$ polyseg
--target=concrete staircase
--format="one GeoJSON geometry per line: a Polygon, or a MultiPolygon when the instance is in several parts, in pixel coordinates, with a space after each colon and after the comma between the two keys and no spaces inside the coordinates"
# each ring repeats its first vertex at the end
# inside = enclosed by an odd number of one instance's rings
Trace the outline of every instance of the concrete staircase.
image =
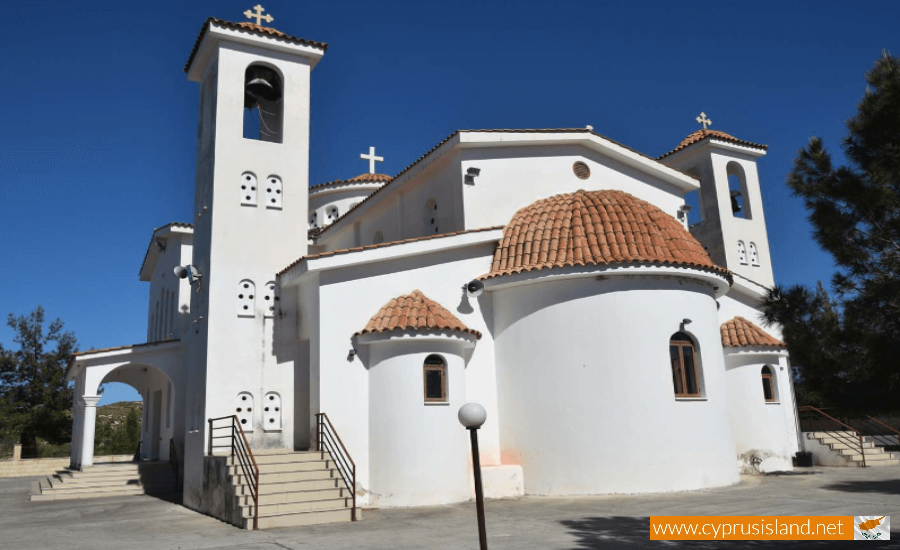
{"type": "Polygon", "coordinates": [[[142,463],[127,462],[97,464],[82,471],[67,469],[62,470],[34,484],[30,501],[38,501],[113,497],[131,495],[149,495],[170,500],[176,500],[180,497],[176,492],[174,475],[169,463],[147,462],[142,463]]]}
{"type": "MultiPolygon", "coordinates": [[[[344,482],[328,452],[295,452],[284,450],[254,450],[254,457],[260,470],[258,528],[282,527],[350,521],[353,503],[352,494],[344,482]]],[[[234,494],[236,508],[240,509],[239,527],[252,530],[254,505],[249,482],[234,456],[228,458],[228,471],[234,494]]],[[[361,514],[357,508],[357,520],[361,514]]]]}
{"type": "MultiPolygon", "coordinates": [[[[803,432],[807,440],[807,450],[813,453],[817,463],[832,466],[842,465],[853,466],[862,466],[863,456],[859,453],[858,443],[853,447],[852,442],[858,441],[856,433],[848,431],[840,432],[803,432]]],[[[871,438],[863,436],[862,446],[865,456],[865,463],[866,467],[891,466],[900,466],[900,452],[886,452],[883,447],[877,446],[875,441],[871,438]]]]}

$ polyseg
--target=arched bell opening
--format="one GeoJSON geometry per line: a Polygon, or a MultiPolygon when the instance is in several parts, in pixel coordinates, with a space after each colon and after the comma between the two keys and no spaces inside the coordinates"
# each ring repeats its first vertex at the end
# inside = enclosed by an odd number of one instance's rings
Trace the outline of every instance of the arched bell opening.
{"type": "Polygon", "coordinates": [[[283,80],[279,72],[274,68],[267,65],[253,64],[246,69],[244,79],[244,105],[243,138],[278,143],[283,143],[283,80]]]}

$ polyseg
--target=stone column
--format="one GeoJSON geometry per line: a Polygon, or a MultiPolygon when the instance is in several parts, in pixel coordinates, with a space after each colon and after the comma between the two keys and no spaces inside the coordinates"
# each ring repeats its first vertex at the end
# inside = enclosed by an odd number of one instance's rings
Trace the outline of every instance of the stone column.
{"type": "Polygon", "coordinates": [[[13,447],[13,460],[17,461],[21,460],[21,456],[22,444],[20,443],[16,443],[13,447]]]}
{"type": "Polygon", "coordinates": [[[80,469],[81,448],[82,436],[81,438],[83,423],[84,407],[80,399],[76,397],[73,404],[73,427],[70,457],[70,468],[75,469],[80,469]]]}
{"type": "Polygon", "coordinates": [[[96,414],[97,404],[102,396],[82,396],[80,400],[83,407],[81,437],[80,436],[81,444],[79,465],[81,469],[92,466],[93,464],[94,443],[96,422],[96,414]]]}

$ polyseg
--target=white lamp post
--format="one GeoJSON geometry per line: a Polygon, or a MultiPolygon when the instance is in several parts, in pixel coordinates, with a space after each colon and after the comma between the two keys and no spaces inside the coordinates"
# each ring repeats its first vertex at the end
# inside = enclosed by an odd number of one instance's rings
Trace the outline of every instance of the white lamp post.
{"type": "Polygon", "coordinates": [[[477,430],[482,426],[486,419],[486,412],[483,406],[477,403],[472,402],[464,404],[459,410],[458,415],[459,422],[470,431],[476,495],[476,504],[479,532],[480,546],[481,550],[488,550],[487,544],[480,465],[477,436],[477,430]]]}

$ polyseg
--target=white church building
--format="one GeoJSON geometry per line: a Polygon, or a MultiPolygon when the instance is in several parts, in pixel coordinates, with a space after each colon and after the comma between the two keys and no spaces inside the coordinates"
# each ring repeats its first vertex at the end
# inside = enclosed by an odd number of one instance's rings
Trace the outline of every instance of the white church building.
{"type": "Polygon", "coordinates": [[[98,386],[109,381],[133,385],[145,399],[141,454],[145,460],[176,460],[182,474],[184,506],[228,519],[216,491],[233,491],[244,507],[248,477],[233,462],[231,428],[211,430],[210,419],[241,428],[260,473],[259,517],[279,513],[262,496],[320,489],[302,485],[303,457],[323,457],[326,466],[340,458],[317,453],[325,421],[354,467],[355,479],[335,482],[354,495],[357,507],[421,506],[472,499],[472,463],[467,432],[456,419],[461,404],[475,401],[487,410],[487,420],[478,433],[485,494],[490,498],[530,495],[569,495],[682,491],[735,484],[742,471],[790,470],[798,435],[789,359],[776,326],[763,329],[759,302],[774,283],[757,163],[767,152],[763,146],[703,126],[658,158],[645,155],[586,128],[454,131],[394,177],[375,173],[375,149],[368,152],[369,174],[316,185],[308,182],[311,75],[328,46],[255,23],[206,20],[184,70],[201,93],[193,223],[171,223],[153,230],[139,275],[149,286],[147,343],[78,353],[67,373],[76,386],[72,468],[92,467],[98,386]],[[229,479],[221,483],[220,461],[229,461],[229,479]],[[701,216],[689,224],[688,199],[701,216]]]}

